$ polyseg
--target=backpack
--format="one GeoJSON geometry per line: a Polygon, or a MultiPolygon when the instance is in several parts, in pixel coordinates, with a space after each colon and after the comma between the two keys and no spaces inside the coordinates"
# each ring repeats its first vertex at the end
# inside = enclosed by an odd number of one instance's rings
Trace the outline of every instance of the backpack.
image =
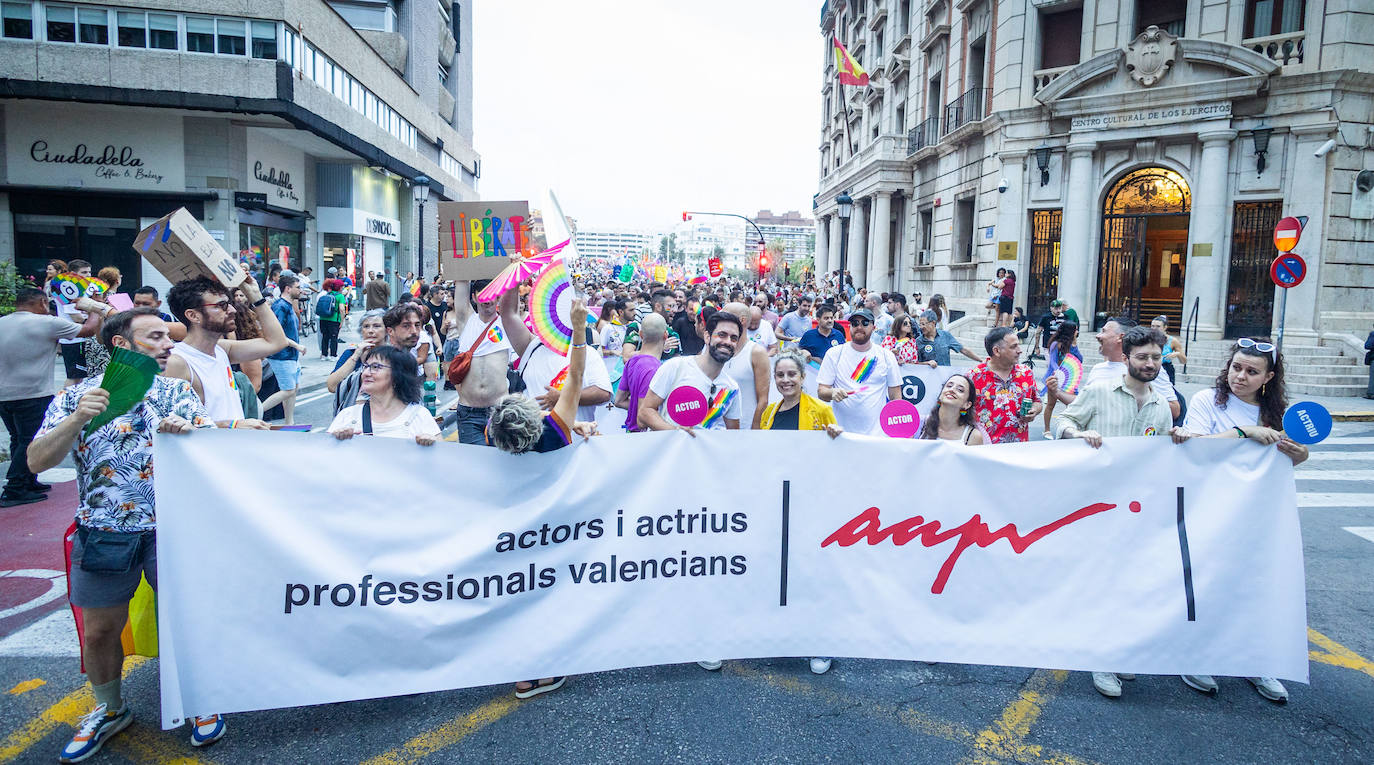
{"type": "Polygon", "coordinates": [[[315,310],[317,317],[324,320],[334,320],[337,312],[337,303],[332,293],[323,293],[317,300],[315,310]]]}
{"type": "Polygon", "coordinates": [[[356,370],[344,378],[336,389],[333,407],[335,416],[344,409],[355,404],[361,388],[361,370],[356,370]]]}

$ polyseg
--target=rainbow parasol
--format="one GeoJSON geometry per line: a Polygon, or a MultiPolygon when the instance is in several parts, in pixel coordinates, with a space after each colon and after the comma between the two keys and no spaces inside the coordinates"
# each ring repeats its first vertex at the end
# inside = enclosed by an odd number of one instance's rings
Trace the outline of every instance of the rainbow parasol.
{"type": "Polygon", "coordinates": [[[536,275],[551,264],[555,257],[561,254],[562,249],[569,244],[569,239],[555,246],[549,248],[536,255],[522,259],[517,263],[513,263],[508,266],[477,294],[476,299],[481,302],[488,302],[496,300],[504,293],[526,280],[536,275]]]}
{"type": "Polygon", "coordinates": [[[691,278],[688,283],[691,285],[701,284],[707,281],[708,277],[702,275],[698,275],[691,278]]]}
{"type": "Polygon", "coordinates": [[[1054,372],[1059,378],[1061,391],[1073,395],[1078,393],[1084,379],[1083,364],[1076,356],[1069,355],[1062,360],[1054,372]]]}
{"type": "Polygon", "coordinates": [[[562,259],[555,261],[541,272],[535,280],[528,298],[530,311],[527,323],[535,336],[548,347],[561,355],[567,355],[572,340],[572,307],[573,285],[562,259]]]}

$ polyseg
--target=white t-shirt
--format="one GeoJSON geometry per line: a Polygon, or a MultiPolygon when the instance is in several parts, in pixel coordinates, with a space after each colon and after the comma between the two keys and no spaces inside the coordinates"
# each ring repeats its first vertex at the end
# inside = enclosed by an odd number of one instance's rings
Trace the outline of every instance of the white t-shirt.
{"type": "MultiPolygon", "coordinates": [[[[385,423],[377,421],[374,411],[373,426],[373,435],[381,437],[404,438],[412,439],[419,435],[427,435],[438,438],[441,432],[435,420],[421,404],[409,404],[397,417],[385,423]]],[[[331,423],[327,431],[331,434],[347,430],[359,433],[363,430],[362,417],[363,404],[355,404],[340,411],[331,423]]]]}
{"type": "Polygon", "coordinates": [[[664,405],[660,407],[659,413],[669,424],[673,422],[667,413],[666,401],[670,393],[678,387],[689,386],[696,388],[705,396],[708,403],[708,414],[703,426],[712,429],[725,429],[725,420],[741,420],[740,387],[724,370],[714,379],[709,378],[701,369],[696,356],[673,358],[661,364],[650,381],[649,390],[664,399],[664,405]]]}
{"type": "Polygon", "coordinates": [[[728,375],[740,386],[741,415],[741,428],[748,429],[752,426],[753,417],[758,405],[755,383],[756,383],[752,361],[753,350],[756,344],[752,339],[746,339],[744,346],[724,366],[724,373],[728,375]]]}
{"type": "Polygon", "coordinates": [[[748,331],[748,339],[762,346],[767,349],[777,344],[778,340],[775,332],[771,324],[766,320],[761,319],[759,327],[756,329],[748,331]]]}
{"type": "MultiPolygon", "coordinates": [[[[87,317],[87,313],[77,309],[71,304],[58,303],[57,307],[58,315],[64,317],[78,325],[84,324],[87,317]]],[[[87,338],[78,338],[74,336],[70,338],[60,338],[56,341],[61,345],[78,344],[86,342],[87,338]]]]}
{"type": "Polygon", "coordinates": [[[1260,424],[1260,407],[1256,404],[1249,404],[1233,395],[1228,395],[1225,408],[1220,407],[1215,403],[1216,389],[1206,388],[1196,393],[1190,398],[1188,411],[1183,426],[1189,432],[1201,435],[1210,435],[1220,433],[1236,427],[1245,427],[1260,424]]]}
{"type": "MultiPolygon", "coordinates": [[[[498,316],[489,329],[485,329],[486,333],[481,342],[474,351],[474,358],[502,351],[509,353],[513,350],[502,324],[502,320],[498,316]]],[[[479,333],[483,332],[487,322],[482,321],[476,312],[472,312],[465,324],[458,340],[458,353],[463,353],[469,350],[477,340],[479,333]]]]}
{"type": "MultiPolygon", "coordinates": [[[[525,358],[521,360],[520,373],[526,384],[525,396],[532,398],[543,395],[550,383],[568,368],[568,358],[556,353],[539,341],[531,341],[525,358]]],[[[583,377],[582,388],[595,387],[613,394],[606,364],[589,348],[584,351],[583,377]]],[[[578,406],[577,421],[592,422],[596,420],[598,405],[578,406]]]]}
{"type": "Polygon", "coordinates": [[[845,400],[831,404],[838,424],[851,433],[880,435],[879,414],[888,400],[888,387],[902,386],[902,376],[899,364],[890,350],[873,344],[864,352],[856,351],[850,342],[831,348],[824,357],[817,379],[818,385],[832,386],[850,394],[845,400]]]}
{"type": "MultiPolygon", "coordinates": [[[[1080,392],[1099,380],[1109,380],[1114,381],[1123,377],[1129,372],[1125,362],[1109,361],[1104,360],[1093,366],[1084,382],[1080,385],[1080,392]]],[[[1151,384],[1153,389],[1163,398],[1167,401],[1177,401],[1178,397],[1166,374],[1161,370],[1151,384]]]]}

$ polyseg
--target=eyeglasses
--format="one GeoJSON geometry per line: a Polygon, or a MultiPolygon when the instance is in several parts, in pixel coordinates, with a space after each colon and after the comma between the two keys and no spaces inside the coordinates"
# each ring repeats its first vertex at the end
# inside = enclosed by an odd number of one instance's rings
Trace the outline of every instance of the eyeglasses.
{"type": "Polygon", "coordinates": [[[201,304],[201,308],[208,308],[213,307],[223,311],[227,312],[232,303],[227,299],[214,303],[201,304]]]}
{"type": "Polygon", "coordinates": [[[1261,353],[1265,353],[1270,355],[1272,359],[1276,361],[1276,346],[1270,343],[1256,341],[1249,338],[1242,338],[1237,341],[1238,348],[1247,349],[1253,348],[1261,353]]]}
{"type": "Polygon", "coordinates": [[[851,327],[860,327],[869,326],[873,323],[863,319],[850,319],[850,323],[851,327]]]}
{"type": "Polygon", "coordinates": [[[392,369],[387,365],[375,363],[365,363],[359,366],[361,369],[374,372],[392,369]]]}

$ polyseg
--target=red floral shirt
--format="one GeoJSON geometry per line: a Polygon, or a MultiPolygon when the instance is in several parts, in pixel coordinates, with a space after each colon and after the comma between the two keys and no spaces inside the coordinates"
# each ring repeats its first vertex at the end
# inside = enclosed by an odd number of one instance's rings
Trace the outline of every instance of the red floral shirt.
{"type": "Polygon", "coordinates": [[[893,335],[887,335],[882,342],[882,347],[892,351],[899,364],[914,364],[918,363],[919,347],[914,338],[905,338],[899,342],[893,335]]]}
{"type": "Polygon", "coordinates": [[[1008,379],[1003,380],[989,367],[988,362],[983,362],[973,369],[969,376],[977,392],[977,402],[974,410],[978,427],[986,434],[987,443],[1011,443],[1028,441],[1028,426],[1018,419],[1022,400],[1039,401],[1033,372],[1029,367],[1017,363],[1008,379]]]}

